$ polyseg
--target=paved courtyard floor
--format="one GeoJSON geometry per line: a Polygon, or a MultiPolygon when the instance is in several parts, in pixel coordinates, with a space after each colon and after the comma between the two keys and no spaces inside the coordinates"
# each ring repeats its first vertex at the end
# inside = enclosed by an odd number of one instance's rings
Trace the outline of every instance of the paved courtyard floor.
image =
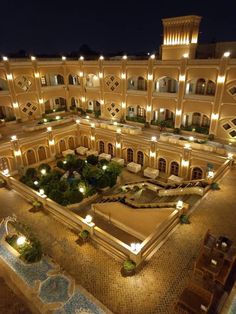
{"type": "Polygon", "coordinates": [[[77,235],[55,220],[49,215],[42,212],[36,213],[28,212],[31,206],[26,202],[15,192],[0,188],[0,201],[1,207],[0,218],[15,213],[19,219],[30,226],[42,242],[45,253],[51,256],[80,284],[116,314],[153,314],[157,313],[168,314],[174,314],[173,305],[192,274],[194,260],[198,254],[205,232],[209,229],[215,234],[226,234],[236,242],[235,214],[236,210],[236,170],[232,169],[220,182],[221,190],[209,192],[191,216],[191,225],[180,225],[166,242],[144,266],[135,277],[122,278],[120,274],[120,263],[116,261],[99,249],[95,247],[90,243],[80,246],[76,245],[77,235]]]}

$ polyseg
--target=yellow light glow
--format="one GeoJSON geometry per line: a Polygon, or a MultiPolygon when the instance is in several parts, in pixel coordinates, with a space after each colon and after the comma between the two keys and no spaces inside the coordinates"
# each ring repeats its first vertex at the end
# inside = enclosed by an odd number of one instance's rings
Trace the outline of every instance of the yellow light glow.
{"type": "Polygon", "coordinates": [[[223,57],[227,58],[231,56],[229,55],[232,54],[228,51],[226,51],[225,53],[224,51],[223,57]]]}
{"type": "Polygon", "coordinates": [[[121,73],[121,79],[126,79],[126,73],[121,73]]]}
{"type": "Polygon", "coordinates": [[[85,220],[86,223],[90,224],[92,222],[93,218],[91,215],[86,215],[85,220]]]}
{"type": "Polygon", "coordinates": [[[54,139],[50,140],[49,141],[49,145],[54,145],[55,143],[54,139]]]}
{"type": "Polygon", "coordinates": [[[91,123],[91,127],[94,128],[95,128],[95,123],[91,123]]]}
{"type": "Polygon", "coordinates": [[[93,142],[95,140],[95,136],[92,136],[90,137],[93,142]]]}
{"type": "Polygon", "coordinates": [[[150,151],[150,157],[155,157],[156,156],[156,152],[154,152],[150,151]]]}
{"type": "Polygon", "coordinates": [[[148,74],[148,80],[153,80],[153,75],[152,74],[148,74]]]}
{"type": "Polygon", "coordinates": [[[83,77],[83,72],[81,70],[79,73],[79,77],[83,77]]]}
{"type": "Polygon", "coordinates": [[[104,56],[101,55],[99,58],[99,60],[104,60],[104,56]]]}
{"type": "Polygon", "coordinates": [[[35,78],[39,78],[40,75],[39,72],[35,72],[34,74],[35,78]]]}
{"type": "Polygon", "coordinates": [[[217,81],[219,84],[223,84],[225,81],[225,76],[223,76],[219,75],[217,79],[217,81]]]}
{"type": "Polygon", "coordinates": [[[62,61],[65,61],[66,60],[66,56],[62,56],[62,61]]]}
{"type": "Polygon", "coordinates": [[[100,102],[101,105],[104,105],[104,100],[101,99],[100,102]]]}
{"type": "Polygon", "coordinates": [[[217,120],[219,118],[219,114],[217,113],[212,113],[211,116],[212,121],[213,120],[217,120]]]}
{"type": "Polygon", "coordinates": [[[14,150],[14,154],[17,158],[17,156],[21,156],[21,151],[20,150],[16,150],[15,152],[14,150]]]}
{"type": "Polygon", "coordinates": [[[157,141],[157,137],[156,136],[152,136],[151,139],[153,141],[157,141]]]}
{"type": "Polygon", "coordinates": [[[13,76],[11,73],[6,75],[7,76],[7,80],[13,80],[13,76]]]}
{"type": "Polygon", "coordinates": [[[124,60],[127,60],[127,55],[125,55],[121,58],[124,60]]]}
{"type": "Polygon", "coordinates": [[[187,160],[182,160],[182,162],[181,162],[183,167],[188,167],[189,163],[189,161],[187,160]]]}
{"type": "Polygon", "coordinates": [[[151,105],[147,105],[147,112],[151,112],[152,108],[151,105]]]}
{"type": "Polygon", "coordinates": [[[180,210],[181,209],[183,208],[183,201],[181,200],[179,200],[176,205],[176,208],[180,210]]]}
{"type": "Polygon", "coordinates": [[[182,110],[181,109],[177,110],[179,109],[176,109],[176,116],[181,116],[182,112],[182,110]]]}
{"type": "Polygon", "coordinates": [[[26,237],[25,236],[21,236],[19,237],[18,237],[16,242],[18,246],[20,246],[24,245],[26,241],[26,237]]]}
{"type": "Polygon", "coordinates": [[[126,103],[124,102],[122,102],[121,105],[123,109],[126,108],[126,103]]]}
{"type": "Polygon", "coordinates": [[[81,101],[84,102],[85,102],[85,97],[81,97],[81,101]]]}
{"type": "Polygon", "coordinates": [[[47,131],[50,132],[52,131],[52,127],[50,125],[48,128],[47,126],[47,131]]]}
{"type": "Polygon", "coordinates": [[[2,57],[3,61],[8,61],[8,57],[4,56],[2,57]]]}
{"type": "Polygon", "coordinates": [[[39,104],[43,104],[43,102],[44,102],[42,98],[39,99],[39,104]]]}
{"type": "Polygon", "coordinates": [[[183,58],[189,58],[189,54],[188,53],[184,53],[183,56],[183,58]]]}
{"type": "Polygon", "coordinates": [[[116,148],[121,148],[121,144],[117,142],[116,143],[116,148]]]}
{"type": "Polygon", "coordinates": [[[79,60],[82,61],[84,60],[84,57],[82,56],[80,56],[79,60]]]}
{"type": "Polygon", "coordinates": [[[180,73],[179,78],[180,83],[181,82],[185,82],[185,75],[181,75],[180,73]]]}
{"type": "Polygon", "coordinates": [[[190,149],[191,148],[191,144],[190,143],[186,143],[184,146],[185,149],[190,149]]]}
{"type": "Polygon", "coordinates": [[[13,141],[17,140],[17,136],[16,135],[12,135],[11,138],[12,142],[13,141]]]}
{"type": "Polygon", "coordinates": [[[99,78],[103,78],[103,73],[101,72],[99,72],[99,78]]]}
{"type": "Polygon", "coordinates": [[[17,102],[13,102],[13,108],[17,109],[19,107],[17,102]]]}
{"type": "Polygon", "coordinates": [[[152,54],[150,57],[150,59],[155,59],[155,54],[152,54]]]}

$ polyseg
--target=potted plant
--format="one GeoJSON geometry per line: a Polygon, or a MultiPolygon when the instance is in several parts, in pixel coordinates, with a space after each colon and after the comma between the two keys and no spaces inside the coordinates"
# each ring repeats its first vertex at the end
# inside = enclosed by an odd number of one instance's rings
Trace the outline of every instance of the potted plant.
{"type": "Polygon", "coordinates": [[[32,201],[34,202],[32,203],[34,211],[38,211],[42,209],[43,205],[42,202],[35,200],[36,201],[32,201]]]}
{"type": "Polygon", "coordinates": [[[3,178],[0,178],[0,188],[5,186],[5,182],[3,178]]]}
{"type": "Polygon", "coordinates": [[[122,275],[127,276],[133,276],[135,274],[136,264],[135,262],[129,259],[128,259],[124,261],[123,264],[121,271],[122,275]]]}
{"type": "Polygon", "coordinates": [[[90,235],[88,230],[82,230],[79,235],[80,238],[84,243],[88,241],[90,235]]]}
{"type": "Polygon", "coordinates": [[[190,224],[189,218],[186,214],[182,214],[180,217],[180,223],[183,224],[190,224]]]}

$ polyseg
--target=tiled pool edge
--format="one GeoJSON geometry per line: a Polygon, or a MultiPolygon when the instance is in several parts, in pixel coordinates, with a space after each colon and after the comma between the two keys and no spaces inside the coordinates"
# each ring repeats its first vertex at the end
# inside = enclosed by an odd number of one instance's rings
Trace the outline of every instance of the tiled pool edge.
{"type": "Polygon", "coordinates": [[[10,287],[14,286],[16,291],[20,291],[33,313],[75,313],[75,309],[90,314],[113,314],[105,306],[82,287],[76,284],[73,278],[65,273],[60,271],[60,266],[52,261],[48,257],[44,257],[39,263],[31,264],[25,264],[14,254],[14,250],[9,249],[9,245],[4,241],[3,225],[0,228],[0,261],[3,271],[3,276],[6,282],[10,287]],[[61,302],[44,303],[40,296],[42,285],[48,280],[54,277],[59,279],[64,278],[69,282],[68,295],[68,299],[61,302]],[[39,271],[45,271],[42,275],[39,271]],[[31,278],[27,278],[27,276],[31,276],[31,278]]]}

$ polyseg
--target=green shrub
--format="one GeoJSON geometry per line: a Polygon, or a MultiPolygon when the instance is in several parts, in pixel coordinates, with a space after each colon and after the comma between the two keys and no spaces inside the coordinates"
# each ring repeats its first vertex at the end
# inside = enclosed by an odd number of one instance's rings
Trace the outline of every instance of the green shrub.
{"type": "Polygon", "coordinates": [[[77,110],[81,115],[85,115],[86,113],[86,111],[82,108],[77,108],[77,110]]]}
{"type": "Polygon", "coordinates": [[[64,169],[64,164],[62,160],[58,160],[60,161],[57,161],[57,167],[61,169],[64,169]]]}
{"type": "Polygon", "coordinates": [[[37,175],[37,170],[34,168],[28,168],[26,171],[25,176],[29,178],[35,178],[37,175]]]}
{"type": "Polygon", "coordinates": [[[64,194],[64,198],[68,200],[70,204],[80,203],[83,199],[83,195],[80,191],[76,190],[67,190],[64,194]]]}
{"type": "Polygon", "coordinates": [[[16,119],[16,117],[14,116],[10,116],[5,118],[4,117],[5,122],[15,121],[16,119]]]}
{"type": "Polygon", "coordinates": [[[41,208],[43,204],[42,203],[42,202],[36,200],[34,201],[33,201],[32,205],[36,208],[41,208]]]}
{"type": "Polygon", "coordinates": [[[215,134],[209,134],[208,139],[208,140],[213,141],[215,136],[213,135],[215,134]]]}
{"type": "Polygon", "coordinates": [[[176,134],[180,134],[181,133],[181,129],[179,128],[174,128],[174,129],[173,133],[176,134]]]}
{"type": "Polygon", "coordinates": [[[51,169],[50,165],[46,163],[44,163],[40,164],[40,166],[38,168],[39,173],[42,169],[45,169],[48,174],[51,170],[51,169]]]}
{"type": "Polygon", "coordinates": [[[128,271],[131,271],[135,269],[136,267],[136,263],[131,260],[125,260],[123,264],[123,268],[128,271]]]}
{"type": "Polygon", "coordinates": [[[143,123],[143,125],[146,121],[145,117],[141,117],[137,116],[134,117],[126,116],[126,120],[129,121],[138,122],[139,123],[143,123]]]}
{"type": "Polygon", "coordinates": [[[98,110],[94,112],[95,119],[96,118],[98,118],[101,114],[101,110],[98,110]]]}
{"type": "Polygon", "coordinates": [[[93,113],[93,110],[89,109],[86,109],[86,113],[93,113]]]}
{"type": "Polygon", "coordinates": [[[210,188],[213,190],[220,190],[219,184],[217,182],[213,182],[212,184],[211,182],[210,188]]]}
{"type": "Polygon", "coordinates": [[[180,220],[181,224],[189,224],[190,222],[188,216],[186,214],[182,214],[180,217],[180,220]]]}
{"type": "Polygon", "coordinates": [[[98,163],[98,157],[94,155],[89,155],[86,160],[87,160],[88,163],[92,165],[97,165],[98,163]]]}
{"type": "Polygon", "coordinates": [[[13,222],[11,223],[14,227],[18,234],[18,235],[14,234],[13,236],[8,236],[6,237],[6,241],[17,250],[20,254],[20,258],[27,262],[31,263],[36,262],[40,260],[42,256],[42,248],[40,243],[38,239],[34,236],[29,228],[25,225],[17,221],[18,222],[13,222]],[[19,234],[25,236],[27,240],[25,244],[21,246],[18,246],[16,242],[17,239],[19,234]]]}
{"type": "Polygon", "coordinates": [[[79,235],[82,239],[86,239],[90,236],[89,231],[85,230],[82,230],[79,235]]]}

